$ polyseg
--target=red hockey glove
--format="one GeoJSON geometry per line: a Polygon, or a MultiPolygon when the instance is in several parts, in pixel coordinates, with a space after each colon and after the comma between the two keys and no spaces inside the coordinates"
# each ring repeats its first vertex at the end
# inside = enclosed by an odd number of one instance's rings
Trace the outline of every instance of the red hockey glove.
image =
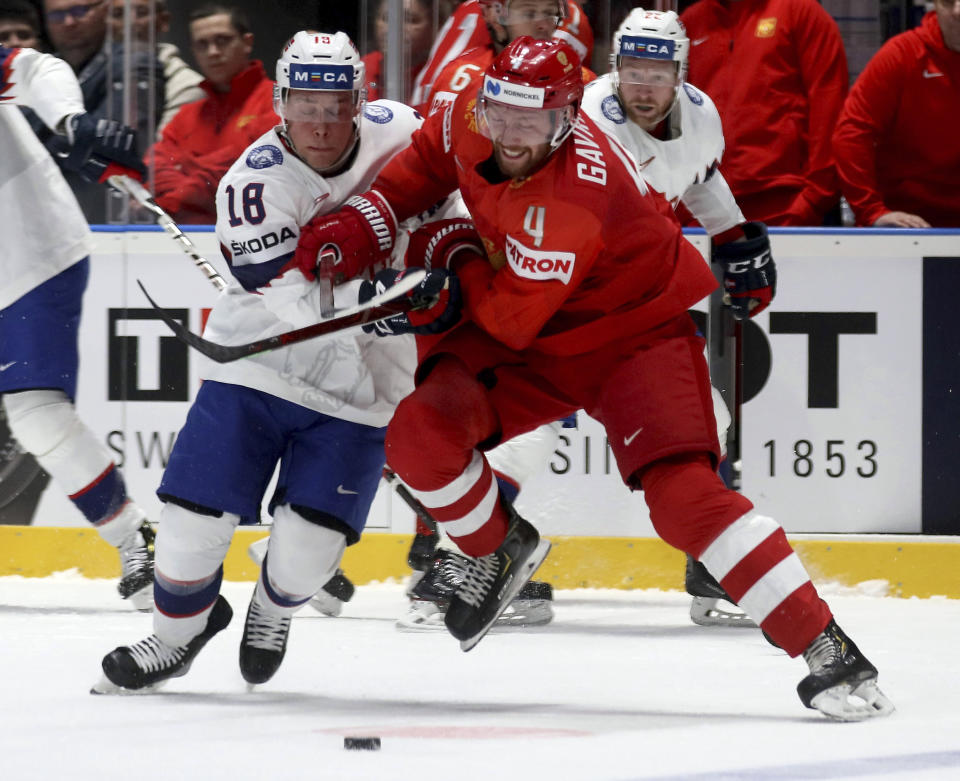
{"type": "Polygon", "coordinates": [[[315,280],[319,252],[332,253],[335,272],[334,283],[338,283],[357,276],[372,265],[386,262],[393,250],[397,229],[396,219],[388,203],[375,191],[368,191],[362,195],[350,197],[339,211],[316,217],[302,227],[295,255],[295,262],[307,279],[315,280]]]}
{"type": "Polygon", "coordinates": [[[771,252],[766,226],[759,222],[745,222],[741,227],[746,240],[733,241],[713,247],[713,259],[724,266],[724,302],[731,308],[735,318],[741,320],[753,317],[768,307],[776,293],[776,268],[771,252]]]}
{"type": "MultiPolygon", "coordinates": [[[[417,309],[363,327],[364,332],[387,336],[411,333],[418,334],[436,334],[447,330],[459,322],[461,311],[461,298],[458,278],[442,269],[432,269],[421,283],[406,294],[417,309]]],[[[393,269],[384,269],[376,274],[374,281],[362,281],[359,292],[359,302],[363,303],[391,287],[407,273],[393,269]]]]}
{"type": "Polygon", "coordinates": [[[422,266],[428,269],[451,269],[451,263],[455,255],[464,250],[483,258],[485,254],[482,241],[472,221],[468,219],[445,219],[425,224],[411,234],[405,258],[406,267],[422,266]]]}

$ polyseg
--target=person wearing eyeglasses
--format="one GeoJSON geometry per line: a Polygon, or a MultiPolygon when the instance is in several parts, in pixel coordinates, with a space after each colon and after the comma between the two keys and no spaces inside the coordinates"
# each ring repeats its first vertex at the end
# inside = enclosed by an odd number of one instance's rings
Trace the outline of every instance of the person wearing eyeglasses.
{"type": "Polygon", "coordinates": [[[50,37],[58,56],[68,62],[76,73],[80,73],[83,68],[101,49],[104,43],[106,31],[105,23],[107,7],[104,0],[89,0],[79,3],[75,0],[44,0],[44,11],[50,37]]]}
{"type": "MultiPolygon", "coordinates": [[[[42,8],[53,53],[69,64],[79,82],[86,111],[95,120],[106,119],[126,122],[137,129],[138,154],[142,157],[150,140],[155,137],[157,121],[162,113],[164,94],[164,70],[153,53],[135,51],[125,58],[124,44],[119,41],[108,41],[106,20],[108,8],[107,0],[43,0],[42,8]],[[134,94],[127,95],[125,88],[124,60],[129,60],[134,94]],[[133,105],[133,114],[128,116],[124,108],[133,105]]],[[[66,169],[61,168],[88,221],[92,223],[115,221],[124,216],[125,198],[87,181],[66,169]]],[[[29,118],[32,129],[60,164],[59,142],[42,121],[35,117],[29,118]]]]}
{"type": "Polygon", "coordinates": [[[188,103],[203,99],[205,94],[199,86],[204,77],[189,66],[181,56],[179,48],[172,43],[157,40],[169,32],[171,17],[166,0],[112,0],[107,21],[114,40],[123,41],[125,8],[129,7],[132,13],[132,32],[134,40],[145,43],[156,42],[156,55],[163,68],[165,84],[163,108],[157,131],[157,141],[163,129],[182,107],[188,103]]]}
{"type": "Polygon", "coordinates": [[[254,38],[245,16],[237,8],[208,2],[189,14],[189,29],[193,57],[204,79],[200,86],[206,94],[205,99],[184,106],[163,130],[161,138],[151,151],[147,161],[154,166],[153,190],[156,201],[181,224],[212,224],[216,222],[215,196],[219,181],[243,149],[274,126],[276,119],[273,109],[273,85],[260,61],[250,59],[254,38]]]}
{"type": "Polygon", "coordinates": [[[0,45],[8,48],[21,47],[41,50],[45,49],[40,34],[41,27],[38,13],[34,5],[27,0],[0,0],[0,45]]]}

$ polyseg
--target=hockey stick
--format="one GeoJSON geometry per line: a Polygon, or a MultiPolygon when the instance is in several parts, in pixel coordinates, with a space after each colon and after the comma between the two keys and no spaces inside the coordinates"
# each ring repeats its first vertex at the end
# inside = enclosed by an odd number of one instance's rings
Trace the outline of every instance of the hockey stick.
{"type": "Polygon", "coordinates": [[[430,512],[420,501],[415,498],[406,486],[402,484],[397,476],[390,468],[385,466],[383,470],[383,476],[386,481],[393,486],[394,490],[407,505],[418,517],[424,525],[430,528],[434,534],[438,534],[438,526],[436,521],[433,517],[430,512]]]}
{"type": "Polygon", "coordinates": [[[718,264],[713,264],[713,270],[721,284],[719,289],[711,295],[709,303],[708,349],[711,380],[719,391],[731,414],[731,422],[727,435],[727,463],[730,471],[728,487],[740,492],[742,467],[741,457],[742,381],[742,323],[734,317],[730,308],[723,300],[723,268],[718,264]]]}
{"type": "Polygon", "coordinates": [[[421,282],[427,273],[422,270],[409,272],[395,285],[381,294],[362,304],[340,310],[334,318],[242,345],[222,345],[207,340],[189,331],[153,300],[142,283],[138,279],[138,284],[146,297],[161,318],[180,340],[216,362],[227,363],[271,350],[319,337],[340,336],[349,329],[387,319],[395,315],[409,312],[422,306],[403,296],[421,282]]]}
{"type": "Polygon", "coordinates": [[[150,193],[136,180],[128,176],[120,175],[112,175],[107,178],[107,183],[116,190],[129,196],[142,206],[153,214],[156,222],[166,232],[177,241],[183,251],[191,257],[195,264],[218,291],[222,291],[227,287],[227,283],[217,271],[200,253],[191,240],[187,237],[169,214],[157,204],[150,193]]]}

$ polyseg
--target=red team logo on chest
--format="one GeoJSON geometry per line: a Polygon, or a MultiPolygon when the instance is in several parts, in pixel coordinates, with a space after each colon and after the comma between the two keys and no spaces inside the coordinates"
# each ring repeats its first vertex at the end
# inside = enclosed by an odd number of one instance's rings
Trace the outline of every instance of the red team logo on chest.
{"type": "Polygon", "coordinates": [[[542,251],[530,249],[509,235],[506,235],[506,257],[510,266],[517,275],[529,279],[541,281],[557,279],[566,284],[570,283],[574,264],[576,257],[575,253],[551,251],[542,251]]]}

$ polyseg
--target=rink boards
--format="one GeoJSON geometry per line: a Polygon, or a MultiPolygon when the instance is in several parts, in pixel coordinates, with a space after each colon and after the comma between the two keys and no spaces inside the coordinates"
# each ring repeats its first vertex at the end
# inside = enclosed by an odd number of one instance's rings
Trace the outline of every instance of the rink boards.
{"type": "MultiPolygon", "coordinates": [[[[743,488],[762,511],[778,519],[791,534],[960,534],[960,483],[953,478],[960,438],[960,389],[954,379],[960,372],[960,342],[952,317],[960,281],[960,233],[943,231],[826,231],[804,229],[772,232],[773,249],[780,275],[774,307],[746,324],[745,403],[743,407],[743,488]]],[[[113,228],[98,230],[81,331],[81,366],[78,403],[82,416],[121,462],[132,495],[156,518],[160,507],[154,496],[166,458],[204,372],[205,360],[174,339],[149,307],[135,283],[141,279],[154,298],[197,332],[218,294],[168,236],[155,230],[113,228]]],[[[548,471],[525,488],[519,507],[545,534],[585,546],[585,534],[614,546],[643,545],[653,534],[640,493],[631,494],[620,481],[601,427],[581,413],[579,430],[566,430],[548,471]]],[[[412,531],[412,514],[384,485],[375,502],[367,528],[389,540],[412,531]]],[[[57,527],[84,526],[84,520],[54,486],[47,486],[29,516],[15,522],[57,527]]],[[[224,272],[214,234],[201,228],[189,234],[208,259],[224,272]]],[[[0,479],[0,507],[10,502],[0,479]]],[[[694,234],[690,238],[702,248],[706,237],[694,234]]]]}
{"type": "MultiPolygon", "coordinates": [[[[857,587],[857,593],[875,596],[960,598],[960,541],[950,537],[906,535],[832,535],[828,537],[791,534],[791,541],[817,585],[857,587]]],[[[551,535],[552,550],[536,576],[558,588],[683,589],[684,555],[657,539],[551,535]]],[[[76,571],[89,578],[115,578],[120,574],[116,553],[90,528],[0,526],[0,576],[46,577],[58,572],[76,571]]],[[[408,534],[365,534],[360,543],[348,549],[342,565],[354,584],[406,579],[411,571],[405,562],[411,538],[408,534]]],[[[245,552],[250,543],[268,533],[262,529],[241,529],[236,533],[224,565],[224,578],[236,581],[254,581],[259,571],[245,552]]]]}

